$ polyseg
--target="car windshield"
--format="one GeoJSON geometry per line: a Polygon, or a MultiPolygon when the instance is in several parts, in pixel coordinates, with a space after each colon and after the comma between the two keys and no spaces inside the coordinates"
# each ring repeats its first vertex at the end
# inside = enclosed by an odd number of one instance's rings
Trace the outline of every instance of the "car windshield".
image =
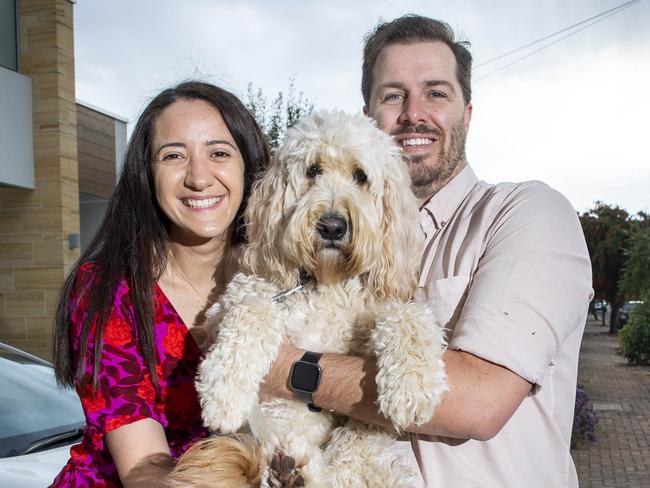
{"type": "Polygon", "coordinates": [[[640,303],[636,302],[625,302],[622,307],[625,312],[629,313],[637,307],[640,303]]]}
{"type": "Polygon", "coordinates": [[[79,429],[83,428],[85,420],[78,396],[72,391],[59,389],[56,384],[53,369],[49,363],[0,344],[0,458],[22,454],[38,450],[39,446],[51,446],[58,440],[68,439],[79,435],[79,429]]]}

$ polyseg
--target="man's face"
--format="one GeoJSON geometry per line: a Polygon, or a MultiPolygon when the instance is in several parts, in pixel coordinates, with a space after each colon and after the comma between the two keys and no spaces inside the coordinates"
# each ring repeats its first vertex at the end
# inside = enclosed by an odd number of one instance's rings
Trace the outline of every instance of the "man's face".
{"type": "Polygon", "coordinates": [[[394,137],[407,157],[414,194],[423,202],[438,191],[465,166],[465,140],[471,117],[472,105],[464,102],[461,88],[456,76],[456,60],[450,48],[442,42],[419,42],[421,43],[389,45],[382,50],[374,67],[373,82],[369,105],[363,108],[365,113],[376,120],[380,128],[394,137]]]}

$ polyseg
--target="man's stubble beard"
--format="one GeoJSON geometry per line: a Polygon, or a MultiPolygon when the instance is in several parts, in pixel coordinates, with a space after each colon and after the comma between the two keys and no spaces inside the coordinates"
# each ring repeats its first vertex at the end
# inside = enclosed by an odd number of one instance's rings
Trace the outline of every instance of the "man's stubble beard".
{"type": "Polygon", "coordinates": [[[449,180],[459,172],[466,165],[466,158],[465,145],[467,133],[462,119],[452,129],[450,133],[450,143],[448,151],[444,151],[444,140],[439,140],[441,143],[439,151],[438,162],[435,166],[420,164],[433,154],[425,153],[406,157],[412,184],[412,189],[416,197],[423,203],[445,186],[449,180]]]}

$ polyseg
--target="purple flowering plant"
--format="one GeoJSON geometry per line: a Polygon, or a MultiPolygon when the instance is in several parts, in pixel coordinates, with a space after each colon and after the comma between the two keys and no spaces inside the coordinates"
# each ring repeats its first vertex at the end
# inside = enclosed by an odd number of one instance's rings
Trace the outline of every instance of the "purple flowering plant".
{"type": "Polygon", "coordinates": [[[579,384],[577,388],[573,424],[571,442],[571,449],[579,447],[587,443],[596,443],[596,425],[598,421],[596,414],[585,390],[579,384]]]}

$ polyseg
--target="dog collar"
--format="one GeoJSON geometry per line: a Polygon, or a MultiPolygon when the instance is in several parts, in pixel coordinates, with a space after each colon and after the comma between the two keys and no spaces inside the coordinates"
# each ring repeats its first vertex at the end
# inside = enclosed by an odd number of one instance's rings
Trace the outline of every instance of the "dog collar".
{"type": "Polygon", "coordinates": [[[282,303],[290,296],[304,289],[305,285],[313,279],[310,276],[301,272],[297,285],[292,288],[283,291],[273,296],[270,300],[274,303],[282,303]]]}

